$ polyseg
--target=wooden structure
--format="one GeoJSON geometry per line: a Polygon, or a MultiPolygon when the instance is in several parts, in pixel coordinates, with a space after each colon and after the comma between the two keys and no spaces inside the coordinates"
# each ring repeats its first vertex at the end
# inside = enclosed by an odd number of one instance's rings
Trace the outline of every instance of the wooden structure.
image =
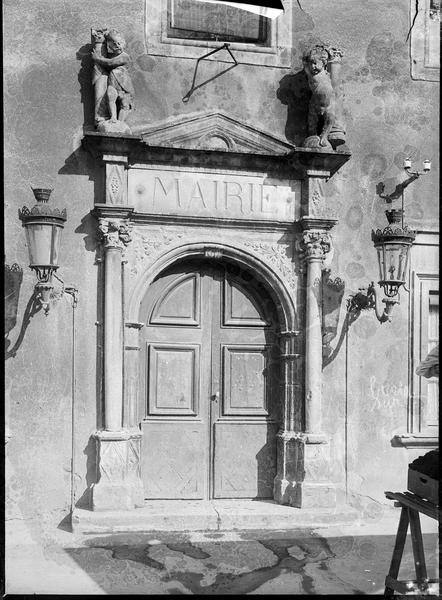
{"type": "Polygon", "coordinates": [[[401,512],[394,549],[389,571],[385,581],[385,587],[384,596],[389,597],[393,595],[395,591],[401,594],[429,594],[430,584],[439,583],[438,579],[428,579],[427,574],[419,512],[437,520],[440,519],[439,507],[409,492],[399,493],[386,491],[385,495],[389,499],[395,500],[395,506],[401,507],[401,512]],[[408,529],[409,524],[415,565],[416,580],[398,581],[398,576],[408,529]]]}

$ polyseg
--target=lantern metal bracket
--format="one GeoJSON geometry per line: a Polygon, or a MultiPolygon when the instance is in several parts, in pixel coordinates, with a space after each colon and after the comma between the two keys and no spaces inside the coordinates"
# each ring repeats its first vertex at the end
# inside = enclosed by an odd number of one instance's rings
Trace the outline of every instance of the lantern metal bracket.
{"type": "Polygon", "coordinates": [[[62,298],[64,294],[72,295],[73,305],[72,303],[73,308],[76,308],[78,301],[78,289],[72,286],[65,286],[64,281],[53,271],[51,279],[44,283],[38,282],[35,286],[38,299],[43,308],[45,316],[47,316],[49,312],[51,304],[53,304],[62,298]],[[52,279],[54,276],[61,284],[61,289],[55,291],[52,279]]]}
{"type": "Polygon", "coordinates": [[[377,289],[372,281],[367,288],[359,288],[358,293],[350,297],[347,302],[349,311],[356,311],[374,309],[377,318],[380,323],[391,322],[391,315],[394,305],[399,304],[399,300],[395,300],[391,298],[383,298],[382,301],[385,305],[382,313],[379,307],[379,298],[377,289]]]}

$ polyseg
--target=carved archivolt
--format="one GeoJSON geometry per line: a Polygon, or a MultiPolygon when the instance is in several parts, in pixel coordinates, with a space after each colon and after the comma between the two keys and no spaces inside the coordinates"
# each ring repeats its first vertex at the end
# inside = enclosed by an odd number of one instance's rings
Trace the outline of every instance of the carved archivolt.
{"type": "Polygon", "coordinates": [[[142,233],[138,230],[134,230],[133,235],[133,240],[130,249],[131,258],[130,263],[130,275],[136,276],[145,269],[147,265],[153,263],[156,257],[158,257],[167,247],[172,246],[182,238],[184,234],[175,232],[171,233],[166,232],[163,228],[159,230],[142,233]]]}
{"type": "Polygon", "coordinates": [[[263,257],[267,264],[280,273],[285,282],[291,289],[295,289],[297,285],[297,279],[295,275],[295,268],[291,258],[290,257],[287,252],[289,246],[285,245],[251,241],[249,242],[245,242],[245,246],[253,250],[253,252],[263,257]]]}

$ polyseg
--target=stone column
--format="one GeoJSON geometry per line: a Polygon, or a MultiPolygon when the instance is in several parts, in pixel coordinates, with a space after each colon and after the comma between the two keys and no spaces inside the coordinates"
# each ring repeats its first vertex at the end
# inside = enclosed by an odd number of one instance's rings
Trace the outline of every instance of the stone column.
{"type": "Polygon", "coordinates": [[[109,220],[102,218],[99,221],[99,230],[102,236],[104,248],[104,272],[105,276],[104,289],[104,383],[105,417],[104,422],[106,431],[120,431],[122,427],[123,405],[123,318],[122,275],[122,255],[124,247],[130,241],[130,237],[127,224],[120,220],[109,220]]]}
{"type": "Polygon", "coordinates": [[[140,476],[140,454],[141,432],[123,427],[123,293],[122,262],[124,250],[130,240],[130,226],[127,218],[115,218],[129,215],[131,211],[123,207],[108,209],[106,205],[95,206],[95,213],[98,217],[100,232],[104,249],[104,312],[103,316],[104,350],[104,430],[96,432],[98,479],[92,490],[92,510],[130,509],[143,505],[143,494],[140,476]]]}
{"type": "Polygon", "coordinates": [[[309,229],[304,231],[301,244],[304,250],[304,259],[306,263],[305,329],[306,333],[305,338],[305,419],[304,432],[309,433],[321,433],[322,342],[322,264],[324,256],[331,249],[330,237],[326,231],[317,229],[309,229]]]}

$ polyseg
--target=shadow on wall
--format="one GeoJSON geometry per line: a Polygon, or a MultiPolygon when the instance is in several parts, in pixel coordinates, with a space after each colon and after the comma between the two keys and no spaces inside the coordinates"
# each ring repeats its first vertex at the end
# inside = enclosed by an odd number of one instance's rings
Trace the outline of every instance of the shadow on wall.
{"type": "Polygon", "coordinates": [[[301,146],[307,135],[308,107],[311,95],[306,74],[303,70],[297,73],[285,75],[280,81],[279,87],[277,91],[277,97],[281,103],[287,106],[287,118],[285,132],[287,140],[297,146],[301,146]]]}
{"type": "Polygon", "coordinates": [[[94,130],[94,96],[91,81],[92,62],[91,57],[93,46],[92,42],[84,45],[77,51],[76,56],[77,60],[81,61],[78,79],[80,86],[81,103],[83,104],[83,117],[84,121],[83,126],[84,131],[94,130]]]}
{"type": "Polygon", "coordinates": [[[91,505],[91,488],[93,484],[97,482],[97,473],[96,450],[96,440],[91,436],[86,446],[83,450],[83,453],[86,457],[86,488],[79,499],[75,501],[75,507],[83,509],[90,509],[91,505]]]}
{"type": "Polygon", "coordinates": [[[322,273],[322,325],[323,347],[323,368],[331,363],[337,356],[350,327],[360,315],[361,311],[355,308],[350,308],[348,301],[346,313],[339,336],[334,348],[331,347],[331,342],[337,338],[340,313],[345,289],[345,282],[337,276],[335,279],[330,278],[330,269],[324,269],[322,273]]]}
{"type": "Polygon", "coordinates": [[[34,290],[28,302],[24,313],[20,331],[16,341],[10,349],[11,343],[9,335],[16,325],[17,321],[17,314],[20,291],[23,277],[23,271],[19,265],[15,263],[11,266],[5,264],[4,284],[5,288],[5,360],[15,356],[23,341],[26,330],[32,317],[42,309],[42,305],[39,299],[39,293],[34,290]]]}

